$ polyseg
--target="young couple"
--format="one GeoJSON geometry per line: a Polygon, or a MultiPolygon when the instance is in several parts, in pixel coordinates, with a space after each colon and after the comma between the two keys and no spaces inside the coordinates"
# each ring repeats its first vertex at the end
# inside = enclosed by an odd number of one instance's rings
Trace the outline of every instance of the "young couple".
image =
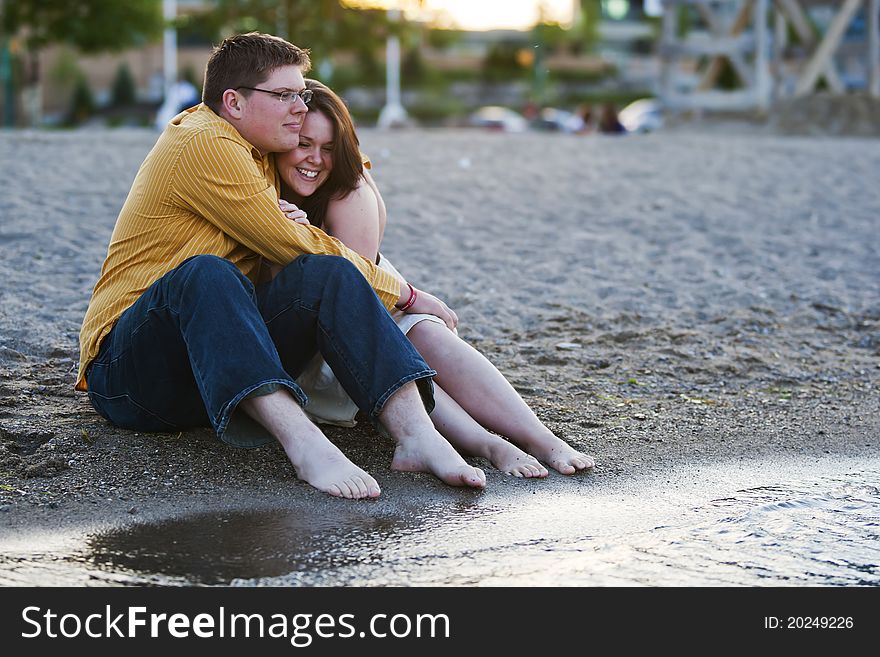
{"type": "Polygon", "coordinates": [[[322,404],[312,404],[297,379],[313,389],[319,353],[352,402],[395,440],[393,470],[430,472],[451,486],[485,487],[485,473],[465,462],[456,450],[488,458],[497,467],[517,476],[544,476],[547,472],[536,459],[486,429],[498,432],[563,474],[593,467],[593,461],[551,434],[491,364],[452,333],[458,318],[442,301],[404,281],[377,253],[385,218],[381,197],[362,167],[357,140],[344,105],[324,86],[303,79],[310,66],[308,53],[277,37],[253,33],[227,38],[213,53],[206,69],[202,104],[173,118],[140,168],[119,217],[83,323],[77,389],[87,391],[96,410],[115,425],[145,431],[171,431],[210,424],[221,439],[238,446],[255,446],[275,439],[283,446],[299,477],[320,490],[348,499],[379,496],[377,480],[346,458],[311,421],[306,411],[321,421],[322,404]],[[277,263],[268,282],[260,279],[265,262],[277,263]],[[396,308],[402,330],[409,328],[409,341],[390,317],[396,308]],[[287,186],[285,201],[278,201],[282,183],[287,186]]]}

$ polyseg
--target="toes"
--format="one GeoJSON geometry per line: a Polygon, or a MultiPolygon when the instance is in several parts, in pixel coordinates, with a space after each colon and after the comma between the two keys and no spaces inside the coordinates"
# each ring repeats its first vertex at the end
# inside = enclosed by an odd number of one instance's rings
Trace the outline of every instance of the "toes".
{"type": "Polygon", "coordinates": [[[554,465],[558,471],[563,474],[572,474],[577,471],[575,467],[569,463],[565,462],[558,462],[554,465]]]}
{"type": "Polygon", "coordinates": [[[351,479],[350,483],[350,487],[355,495],[355,499],[361,499],[367,496],[367,487],[365,483],[361,477],[356,476],[351,479]]]}
{"type": "Polygon", "coordinates": [[[470,468],[469,471],[464,472],[462,478],[463,482],[470,486],[482,488],[486,486],[486,478],[484,472],[478,468],[470,468]]]}
{"type": "Polygon", "coordinates": [[[356,490],[352,490],[349,480],[346,480],[341,482],[337,485],[341,492],[341,496],[347,499],[352,499],[356,497],[356,490]]]}
{"type": "Polygon", "coordinates": [[[380,496],[381,491],[377,483],[370,476],[358,476],[353,478],[351,487],[354,492],[356,492],[355,499],[373,498],[380,496]]]}
{"type": "Polygon", "coordinates": [[[326,492],[334,496],[341,497],[345,497],[341,489],[338,485],[334,484],[327,488],[326,492]]]}

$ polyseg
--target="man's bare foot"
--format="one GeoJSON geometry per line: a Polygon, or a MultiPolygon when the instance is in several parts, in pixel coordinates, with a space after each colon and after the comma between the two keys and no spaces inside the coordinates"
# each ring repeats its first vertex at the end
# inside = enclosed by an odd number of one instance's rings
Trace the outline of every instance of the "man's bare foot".
{"type": "Polygon", "coordinates": [[[392,470],[412,472],[427,472],[433,474],[449,485],[485,488],[486,478],[482,470],[468,465],[458,453],[440,434],[434,432],[430,434],[422,434],[399,439],[391,465],[392,470]]]}
{"type": "Polygon", "coordinates": [[[491,445],[487,447],[485,457],[498,469],[515,477],[528,478],[542,478],[548,475],[547,469],[536,459],[509,442],[500,437],[492,441],[491,445]]]}
{"type": "Polygon", "coordinates": [[[374,498],[380,495],[380,487],[374,478],[355,465],[332,443],[323,434],[317,433],[292,442],[289,446],[285,443],[284,448],[300,479],[320,490],[335,496],[350,499],[374,498]]]}
{"type": "Polygon", "coordinates": [[[349,499],[374,498],[379,496],[381,491],[375,479],[353,464],[307,417],[300,406],[286,389],[273,392],[241,401],[242,410],[266,428],[279,441],[296,470],[298,477],[320,490],[332,495],[349,499]]]}
{"type": "Polygon", "coordinates": [[[593,458],[576,450],[550,432],[539,438],[530,439],[527,443],[521,441],[520,446],[539,460],[561,473],[567,475],[583,470],[592,469],[596,463],[593,458]]]}

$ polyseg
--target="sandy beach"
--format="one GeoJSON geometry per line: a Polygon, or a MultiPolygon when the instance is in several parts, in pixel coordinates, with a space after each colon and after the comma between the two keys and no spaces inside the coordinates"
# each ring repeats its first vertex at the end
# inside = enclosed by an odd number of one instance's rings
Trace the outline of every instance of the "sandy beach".
{"type": "MultiPolygon", "coordinates": [[[[781,136],[765,131],[677,130],[643,136],[506,135],[462,130],[361,131],[361,140],[390,210],[383,251],[415,284],[445,299],[461,318],[460,334],[492,360],[554,431],[598,460],[594,473],[567,478],[553,473],[546,481],[513,480],[475,459],[488,472],[488,496],[535,491],[589,495],[667,469],[734,461],[747,470],[752,460],[802,456],[876,459],[880,453],[880,196],[880,143],[875,139],[781,136]]],[[[84,395],[73,392],[79,327],[117,215],[139,165],[158,135],[152,131],[0,132],[0,504],[0,541],[32,529],[98,529],[225,506],[274,505],[403,516],[420,500],[469,500],[480,493],[450,489],[429,476],[391,472],[392,445],[362,421],[355,429],[327,428],[329,437],[380,481],[384,494],[375,504],[333,501],[298,480],[279,447],[237,451],[218,442],[209,431],[146,435],[113,428],[95,413],[84,395]]],[[[15,566],[0,558],[12,583],[15,566]]]]}

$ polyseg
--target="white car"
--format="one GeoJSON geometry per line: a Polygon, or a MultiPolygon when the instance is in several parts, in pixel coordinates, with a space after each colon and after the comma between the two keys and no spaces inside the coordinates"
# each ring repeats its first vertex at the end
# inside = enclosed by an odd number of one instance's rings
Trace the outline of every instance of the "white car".
{"type": "Polygon", "coordinates": [[[471,126],[486,128],[506,132],[525,132],[528,128],[528,121],[520,114],[506,107],[500,106],[484,106],[475,111],[470,117],[469,122],[471,126]]]}
{"type": "Polygon", "coordinates": [[[567,111],[550,107],[542,109],[538,117],[531,125],[540,130],[551,131],[555,131],[567,133],[575,133],[584,129],[584,123],[582,119],[574,113],[567,111]]]}
{"type": "Polygon", "coordinates": [[[651,99],[640,99],[631,103],[619,112],[618,118],[620,122],[628,132],[643,133],[651,132],[662,127],[664,122],[661,106],[658,101],[651,99]]]}

